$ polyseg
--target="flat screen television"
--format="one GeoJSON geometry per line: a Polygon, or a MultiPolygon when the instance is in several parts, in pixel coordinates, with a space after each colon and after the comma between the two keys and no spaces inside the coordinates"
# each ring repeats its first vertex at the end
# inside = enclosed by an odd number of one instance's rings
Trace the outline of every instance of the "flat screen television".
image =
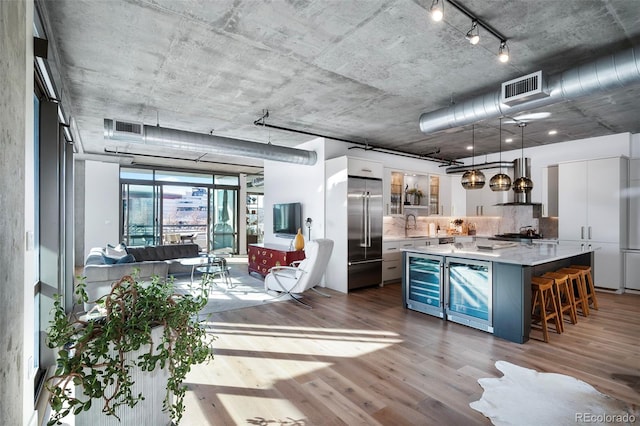
{"type": "Polygon", "coordinates": [[[301,203],[282,203],[273,205],[273,235],[287,237],[296,235],[299,228],[302,228],[302,208],[301,203]]]}

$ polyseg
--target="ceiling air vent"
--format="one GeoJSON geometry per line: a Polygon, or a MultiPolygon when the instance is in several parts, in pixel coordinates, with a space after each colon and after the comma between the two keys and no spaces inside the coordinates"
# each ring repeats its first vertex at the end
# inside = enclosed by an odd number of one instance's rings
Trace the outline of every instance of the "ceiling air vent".
{"type": "Polygon", "coordinates": [[[501,96],[501,103],[508,105],[514,105],[549,96],[549,94],[544,90],[544,86],[542,78],[542,71],[538,71],[533,73],[502,83],[501,96]]]}
{"type": "Polygon", "coordinates": [[[129,121],[105,119],[104,121],[105,131],[105,137],[108,139],[117,140],[142,141],[144,134],[144,127],[142,123],[129,121]]]}

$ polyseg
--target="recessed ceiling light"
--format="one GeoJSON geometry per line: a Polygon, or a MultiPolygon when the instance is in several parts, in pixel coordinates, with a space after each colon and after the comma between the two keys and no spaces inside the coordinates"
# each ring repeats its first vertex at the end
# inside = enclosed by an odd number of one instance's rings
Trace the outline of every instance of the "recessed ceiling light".
{"type": "Polygon", "coordinates": [[[473,146],[467,146],[466,149],[468,150],[472,150],[473,148],[473,146]]]}
{"type": "Polygon", "coordinates": [[[507,143],[509,143],[513,142],[513,139],[512,138],[509,138],[505,139],[506,144],[507,143]]]}
{"type": "Polygon", "coordinates": [[[558,133],[557,130],[551,130],[547,133],[550,135],[556,135],[558,133]]]}

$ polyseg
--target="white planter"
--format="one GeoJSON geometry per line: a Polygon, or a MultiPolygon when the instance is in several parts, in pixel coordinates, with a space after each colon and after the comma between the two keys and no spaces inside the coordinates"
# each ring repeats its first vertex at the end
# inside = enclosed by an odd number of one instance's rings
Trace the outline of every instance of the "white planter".
{"type": "MultiPolygon", "coordinates": [[[[132,378],[135,383],[132,389],[132,394],[137,395],[141,392],[145,399],[140,401],[132,408],[127,406],[120,406],[116,411],[120,421],[114,416],[106,415],[102,412],[104,400],[93,400],[90,409],[75,416],[75,426],[115,426],[134,425],[138,426],[151,425],[155,426],[170,425],[171,423],[168,411],[163,411],[163,402],[165,397],[169,375],[167,368],[161,369],[157,367],[152,371],[142,371],[138,368],[132,369],[132,378]]],[[[155,347],[161,339],[164,327],[157,327],[152,330],[152,339],[155,347]]],[[[140,355],[149,351],[148,344],[137,351],[125,354],[127,360],[135,359],[140,355]]],[[[78,387],[75,392],[83,392],[78,387]]]]}

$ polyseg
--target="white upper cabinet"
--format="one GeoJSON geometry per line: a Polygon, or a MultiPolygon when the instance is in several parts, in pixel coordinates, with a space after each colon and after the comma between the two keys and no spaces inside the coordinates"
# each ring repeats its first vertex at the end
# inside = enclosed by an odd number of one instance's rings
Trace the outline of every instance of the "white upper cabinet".
{"type": "Polygon", "coordinates": [[[626,200],[622,195],[622,190],[627,187],[628,165],[628,159],[617,157],[584,161],[560,163],[558,173],[559,235],[560,240],[589,241],[619,243],[625,240],[627,211],[626,200]]]}
{"type": "Polygon", "coordinates": [[[348,174],[351,176],[365,177],[383,179],[384,177],[384,171],[383,164],[378,162],[357,158],[348,157],[347,159],[348,167],[347,165],[348,174]]]}
{"type": "Polygon", "coordinates": [[[489,186],[489,180],[492,175],[485,174],[487,181],[484,187],[480,189],[466,190],[466,216],[501,216],[502,213],[500,204],[508,202],[508,198],[510,191],[492,191],[489,186]]]}

